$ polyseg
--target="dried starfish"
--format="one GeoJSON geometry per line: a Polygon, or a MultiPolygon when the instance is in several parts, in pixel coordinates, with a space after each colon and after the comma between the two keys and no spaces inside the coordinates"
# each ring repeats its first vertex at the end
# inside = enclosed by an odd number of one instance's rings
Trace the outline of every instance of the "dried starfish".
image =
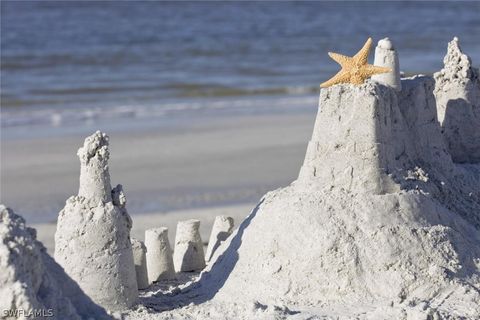
{"type": "Polygon", "coordinates": [[[342,69],[333,77],[319,86],[323,88],[342,83],[349,83],[357,85],[363,84],[366,79],[375,74],[391,72],[390,68],[376,66],[368,64],[368,56],[371,48],[372,40],[373,39],[369,38],[368,39],[360,51],[354,57],[349,57],[336,53],[328,52],[328,55],[335,61],[341,65],[342,69]]]}

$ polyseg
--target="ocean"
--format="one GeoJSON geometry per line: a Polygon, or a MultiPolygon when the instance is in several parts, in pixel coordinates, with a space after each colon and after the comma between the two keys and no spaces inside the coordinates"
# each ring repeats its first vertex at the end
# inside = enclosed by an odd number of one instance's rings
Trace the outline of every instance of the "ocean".
{"type": "Polygon", "coordinates": [[[18,127],[27,127],[35,130],[23,130],[24,135],[37,134],[50,128],[50,134],[63,133],[72,126],[114,119],[145,119],[241,112],[314,112],[320,84],[338,71],[338,67],[327,55],[327,50],[353,55],[370,35],[376,41],[387,36],[391,38],[399,52],[401,68],[406,73],[433,73],[441,68],[448,41],[457,35],[464,49],[478,66],[480,59],[480,2],[206,2],[32,1],[1,1],[1,124],[5,138],[18,127]]]}

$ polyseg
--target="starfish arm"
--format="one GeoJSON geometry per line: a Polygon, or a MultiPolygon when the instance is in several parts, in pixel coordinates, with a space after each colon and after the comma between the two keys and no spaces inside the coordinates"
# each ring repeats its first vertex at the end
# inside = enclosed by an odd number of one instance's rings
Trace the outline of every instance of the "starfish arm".
{"type": "Polygon", "coordinates": [[[362,48],[353,58],[359,65],[367,64],[368,62],[368,57],[371,47],[373,41],[372,38],[368,38],[366,42],[362,48]]]}
{"type": "Polygon", "coordinates": [[[349,64],[352,58],[337,53],[329,52],[328,51],[328,55],[335,61],[343,67],[349,64]]]}
{"type": "Polygon", "coordinates": [[[321,89],[322,88],[325,88],[336,84],[348,82],[350,78],[350,74],[342,70],[339,72],[333,77],[327,81],[320,84],[321,89]]]}
{"type": "Polygon", "coordinates": [[[366,64],[362,70],[365,76],[368,77],[372,76],[372,75],[390,72],[393,71],[389,68],[385,67],[381,67],[368,64],[367,66],[366,64]]]}

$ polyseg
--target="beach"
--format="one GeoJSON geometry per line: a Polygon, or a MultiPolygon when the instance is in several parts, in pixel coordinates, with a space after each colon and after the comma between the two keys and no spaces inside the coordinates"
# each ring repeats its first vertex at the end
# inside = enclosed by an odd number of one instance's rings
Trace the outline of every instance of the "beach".
{"type": "MultiPolygon", "coordinates": [[[[289,184],[296,176],[306,148],[306,142],[314,121],[314,113],[306,112],[298,114],[276,114],[200,117],[178,121],[175,127],[136,128],[126,132],[113,131],[110,135],[111,155],[110,167],[112,184],[122,183],[127,197],[127,208],[134,221],[133,236],[141,238],[146,227],[169,225],[172,237],[176,222],[185,214],[190,218],[197,218],[205,222],[202,226],[202,236],[208,239],[209,226],[215,215],[230,213],[238,222],[249,213],[254,204],[265,192],[289,184]],[[191,208],[199,208],[197,212],[191,208]]],[[[2,142],[2,201],[23,214],[28,223],[34,223],[39,237],[51,251],[56,218],[68,197],[78,193],[79,162],[76,153],[85,136],[93,132],[82,132],[60,136],[29,137],[14,135],[2,142]]],[[[123,120],[126,127],[128,121],[123,120]]]]}

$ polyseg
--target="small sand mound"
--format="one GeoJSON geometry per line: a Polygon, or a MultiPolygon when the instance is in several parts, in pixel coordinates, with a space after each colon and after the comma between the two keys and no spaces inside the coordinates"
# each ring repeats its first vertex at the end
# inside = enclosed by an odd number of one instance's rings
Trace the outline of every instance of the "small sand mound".
{"type": "Polygon", "coordinates": [[[36,231],[26,226],[23,218],[15,214],[12,210],[0,204],[0,307],[2,319],[105,319],[109,318],[103,309],[94,304],[81,290],[78,286],[48,254],[42,244],[36,240],[36,231]]]}

